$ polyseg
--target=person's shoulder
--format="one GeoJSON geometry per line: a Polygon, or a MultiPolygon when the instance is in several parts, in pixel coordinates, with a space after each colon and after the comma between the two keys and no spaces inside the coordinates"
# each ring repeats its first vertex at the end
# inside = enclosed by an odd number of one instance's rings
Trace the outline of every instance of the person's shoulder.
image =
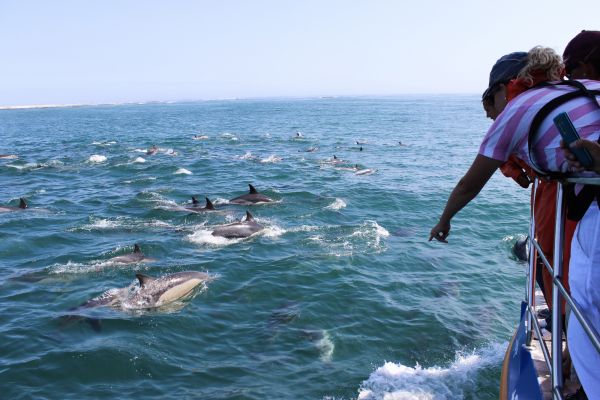
{"type": "Polygon", "coordinates": [[[600,90],[600,81],[596,80],[587,79],[583,79],[581,80],[580,80],[584,85],[586,88],[596,90],[600,90]]]}

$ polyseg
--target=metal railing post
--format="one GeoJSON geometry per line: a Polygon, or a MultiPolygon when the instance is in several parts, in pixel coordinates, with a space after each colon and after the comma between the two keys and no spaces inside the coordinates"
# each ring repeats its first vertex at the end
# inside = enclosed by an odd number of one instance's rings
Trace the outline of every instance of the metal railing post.
{"type": "Polygon", "coordinates": [[[532,192],[530,224],[528,243],[529,243],[528,266],[526,281],[527,288],[526,289],[526,300],[528,305],[527,309],[526,324],[527,333],[526,340],[526,345],[529,346],[531,345],[533,331],[532,320],[533,316],[531,310],[533,310],[535,305],[535,281],[536,283],[535,275],[536,249],[532,242],[535,237],[536,224],[535,223],[535,211],[534,207],[535,201],[535,195],[537,191],[538,181],[537,177],[534,181],[532,192]]]}
{"type": "Polygon", "coordinates": [[[556,212],[553,257],[553,271],[552,302],[553,306],[552,313],[552,386],[555,400],[563,397],[556,394],[562,394],[563,379],[562,366],[562,320],[561,293],[555,281],[562,282],[562,276],[564,236],[565,208],[563,202],[563,186],[560,182],[556,182],[557,187],[556,202],[556,212]]]}

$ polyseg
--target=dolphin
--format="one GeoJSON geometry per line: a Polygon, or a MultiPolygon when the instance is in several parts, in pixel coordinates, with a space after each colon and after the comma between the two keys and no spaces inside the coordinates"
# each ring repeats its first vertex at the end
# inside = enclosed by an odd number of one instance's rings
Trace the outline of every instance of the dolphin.
{"type": "Polygon", "coordinates": [[[156,308],[181,300],[191,297],[199,286],[214,279],[215,278],[203,272],[189,271],[186,271],[157,277],[153,277],[139,273],[136,274],[139,284],[133,291],[131,287],[119,288],[112,288],[74,308],[69,311],[77,311],[85,309],[100,307],[119,307],[125,309],[141,309],[156,308]]]}
{"type": "Polygon", "coordinates": [[[256,222],[251,214],[247,210],[246,214],[246,218],[243,220],[216,228],[212,233],[213,236],[218,236],[228,238],[245,238],[250,236],[264,229],[264,227],[256,222]]]}
{"type": "Polygon", "coordinates": [[[520,239],[516,241],[512,249],[513,253],[519,260],[523,261],[527,261],[528,259],[529,250],[528,241],[528,237],[525,237],[520,239]]]}
{"type": "Polygon", "coordinates": [[[7,212],[18,211],[23,210],[28,208],[28,206],[24,199],[23,198],[19,198],[20,202],[18,207],[6,206],[0,206],[0,212],[7,212]]]}
{"type": "Polygon", "coordinates": [[[360,169],[355,172],[355,175],[368,175],[373,173],[377,171],[375,169],[371,169],[365,168],[367,169],[360,169]]]}
{"type": "Polygon", "coordinates": [[[128,254],[113,257],[106,261],[115,263],[124,264],[128,264],[144,262],[154,262],[155,260],[151,258],[147,257],[143,254],[139,245],[135,243],[133,252],[128,254]]]}
{"type": "Polygon", "coordinates": [[[200,202],[193,196],[192,197],[192,206],[189,206],[185,207],[188,211],[197,212],[212,211],[216,210],[212,202],[210,201],[208,197],[205,197],[206,203],[207,204],[203,207],[200,206],[200,202]]]}
{"type": "Polygon", "coordinates": [[[149,155],[153,155],[157,153],[159,149],[156,145],[153,145],[152,147],[147,150],[146,154],[149,155]]]}
{"type": "Polygon", "coordinates": [[[14,154],[0,154],[0,159],[18,159],[18,156],[14,154]]]}
{"type": "Polygon", "coordinates": [[[203,272],[189,271],[170,274],[159,277],[153,277],[139,273],[135,274],[139,282],[139,289],[129,296],[125,302],[126,308],[154,308],[158,307],[191,297],[199,286],[214,279],[215,278],[203,272]]]}
{"type": "Polygon", "coordinates": [[[228,201],[231,204],[235,204],[248,205],[252,204],[268,202],[272,202],[272,199],[260,193],[249,183],[249,193],[242,195],[228,201]]]}

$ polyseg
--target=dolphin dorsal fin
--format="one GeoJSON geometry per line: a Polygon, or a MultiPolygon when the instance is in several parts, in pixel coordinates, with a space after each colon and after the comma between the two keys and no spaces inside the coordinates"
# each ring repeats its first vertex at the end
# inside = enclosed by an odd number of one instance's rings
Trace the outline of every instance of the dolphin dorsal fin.
{"type": "Polygon", "coordinates": [[[141,249],[139,245],[138,244],[134,244],[134,248],[133,253],[141,253],[141,249]]]}
{"type": "Polygon", "coordinates": [[[335,155],[333,155],[333,159],[336,160],[337,160],[337,156],[335,155]]]}
{"type": "Polygon", "coordinates": [[[215,208],[213,204],[209,199],[208,197],[205,197],[206,201],[206,205],[205,208],[210,210],[214,210],[215,208]]]}
{"type": "Polygon", "coordinates": [[[146,283],[148,283],[154,280],[155,278],[140,273],[136,273],[136,277],[139,281],[140,285],[140,287],[144,287],[146,283]]]}
{"type": "Polygon", "coordinates": [[[195,205],[199,204],[199,202],[193,195],[192,197],[192,203],[195,205]]]}
{"type": "Polygon", "coordinates": [[[249,193],[252,194],[256,194],[258,193],[256,189],[250,184],[249,185],[249,189],[250,187],[249,193]]]}
{"type": "Polygon", "coordinates": [[[24,199],[22,198],[20,198],[20,201],[19,208],[24,209],[26,209],[28,206],[24,199]]]}
{"type": "Polygon", "coordinates": [[[249,211],[246,211],[246,217],[245,221],[254,221],[254,219],[252,215],[251,215],[249,211]]]}

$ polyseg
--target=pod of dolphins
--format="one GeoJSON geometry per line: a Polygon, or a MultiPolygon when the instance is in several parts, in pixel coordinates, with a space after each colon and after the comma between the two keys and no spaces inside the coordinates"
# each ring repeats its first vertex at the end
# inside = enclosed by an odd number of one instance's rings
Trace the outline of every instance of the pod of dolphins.
{"type": "MultiPolygon", "coordinates": [[[[192,297],[197,290],[216,278],[206,273],[193,271],[184,271],[156,277],[136,273],[136,277],[139,284],[121,288],[113,288],[69,310],[74,313],[66,317],[78,319],[77,314],[82,310],[99,307],[111,307],[125,310],[138,309],[153,309],[184,300],[192,297]]],[[[229,239],[240,239],[247,238],[262,231],[266,228],[256,221],[251,212],[247,211],[245,217],[238,221],[232,223],[216,226],[210,233],[214,236],[229,239]]],[[[273,202],[274,200],[258,191],[253,185],[249,183],[249,192],[228,200],[228,204],[248,206],[273,202]]],[[[132,252],[109,258],[107,262],[115,264],[135,264],[156,262],[156,260],[145,255],[137,242],[132,252]]],[[[187,206],[175,208],[173,210],[199,213],[217,211],[217,207],[206,196],[204,206],[192,195],[192,204],[187,206]]],[[[24,211],[29,208],[26,200],[20,197],[18,207],[10,206],[0,206],[0,213],[24,211]]],[[[92,318],[85,318],[95,330],[100,328],[99,321],[92,318]]],[[[146,151],[146,155],[150,156],[158,153],[160,149],[155,145],[146,151]]],[[[358,174],[375,172],[373,170],[360,170],[357,166],[352,169],[358,174]]],[[[332,160],[326,163],[336,164],[345,163],[334,155],[332,160]]],[[[305,151],[310,152],[317,151],[318,147],[310,147],[305,151]]],[[[295,138],[299,139],[303,138],[302,132],[297,132],[295,138]]],[[[194,136],[195,140],[206,139],[206,136],[194,136]]],[[[4,158],[13,158],[13,155],[0,155],[4,158]]]]}
{"type": "MultiPolygon", "coordinates": [[[[160,307],[190,298],[199,288],[216,278],[206,273],[190,270],[156,277],[135,273],[140,286],[135,287],[113,288],[69,310],[75,314],[66,317],[77,318],[77,313],[85,309],[100,307],[109,307],[125,309],[151,309],[160,307]]],[[[248,210],[244,218],[237,222],[218,226],[211,232],[213,236],[223,237],[229,239],[237,239],[246,238],[263,230],[264,226],[258,223],[248,210]]],[[[145,255],[142,251],[140,245],[136,243],[132,252],[110,258],[107,262],[118,264],[135,264],[155,262],[156,260],[145,255]]],[[[239,205],[252,205],[273,202],[271,198],[257,191],[253,185],[249,184],[249,192],[231,199],[228,204],[239,205]]],[[[206,202],[204,206],[192,195],[192,205],[177,210],[183,210],[195,213],[208,212],[217,210],[209,198],[205,197],[206,202]]],[[[19,207],[9,206],[0,206],[0,212],[15,212],[27,210],[28,206],[24,198],[19,198],[19,207]]],[[[95,330],[100,330],[99,321],[91,318],[85,318],[95,330]]]]}

